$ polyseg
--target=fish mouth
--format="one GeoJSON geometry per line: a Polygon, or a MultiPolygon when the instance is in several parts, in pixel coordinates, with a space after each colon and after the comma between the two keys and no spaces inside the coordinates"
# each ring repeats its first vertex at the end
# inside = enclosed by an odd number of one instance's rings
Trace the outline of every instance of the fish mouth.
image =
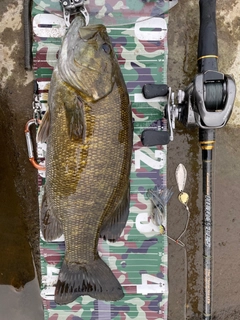
{"type": "Polygon", "coordinates": [[[101,30],[105,30],[106,29],[103,25],[99,24],[95,25],[92,25],[84,27],[81,27],[78,32],[82,40],[87,41],[91,39],[99,32],[101,32],[101,30]]]}

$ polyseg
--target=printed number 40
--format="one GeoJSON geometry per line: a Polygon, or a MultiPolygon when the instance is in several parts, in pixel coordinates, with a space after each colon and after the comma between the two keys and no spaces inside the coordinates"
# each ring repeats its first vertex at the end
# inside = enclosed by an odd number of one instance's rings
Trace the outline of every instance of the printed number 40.
{"type": "Polygon", "coordinates": [[[167,284],[166,280],[158,278],[158,277],[147,274],[142,274],[141,281],[142,279],[142,283],[141,285],[137,285],[137,293],[145,295],[153,293],[167,293],[167,284]],[[150,281],[151,283],[151,284],[149,283],[150,281]]]}

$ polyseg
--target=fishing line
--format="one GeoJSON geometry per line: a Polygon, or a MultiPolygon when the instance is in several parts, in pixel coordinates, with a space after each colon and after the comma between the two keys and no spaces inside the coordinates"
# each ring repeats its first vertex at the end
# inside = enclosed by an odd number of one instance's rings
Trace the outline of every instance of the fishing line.
{"type": "MultiPolygon", "coordinates": [[[[186,205],[187,215],[187,220],[184,229],[179,236],[178,236],[176,240],[167,234],[164,235],[169,239],[181,247],[184,251],[184,271],[185,285],[186,291],[185,289],[184,302],[184,319],[186,319],[187,311],[187,286],[188,278],[187,274],[188,262],[187,251],[185,243],[181,241],[182,236],[183,237],[187,230],[189,224],[190,216],[190,211],[188,207],[186,205]]],[[[157,222],[162,221],[162,212],[157,208],[158,212],[161,212],[161,216],[160,219],[155,217],[156,218],[152,218],[152,222],[159,227],[159,231],[160,235],[163,235],[165,231],[165,229],[163,225],[157,225],[156,221],[157,222]]],[[[157,207],[158,208],[158,205],[155,200],[151,199],[150,200],[152,201],[153,205],[157,207]]]]}
{"type": "Polygon", "coordinates": [[[188,260],[187,251],[185,243],[181,241],[182,236],[183,237],[187,230],[189,224],[190,218],[190,211],[188,207],[186,207],[187,213],[187,220],[184,229],[179,236],[175,239],[171,237],[168,235],[166,235],[168,239],[169,239],[174,242],[182,248],[183,248],[184,254],[184,274],[185,286],[184,305],[184,309],[183,313],[184,315],[184,319],[187,319],[187,292],[188,274],[188,260]]]}
{"type": "MultiPolygon", "coordinates": [[[[181,239],[185,234],[187,230],[189,224],[190,218],[190,211],[188,207],[189,206],[185,206],[187,213],[187,220],[184,228],[180,235],[175,239],[170,236],[167,234],[164,235],[169,239],[178,245],[182,248],[183,248],[184,254],[184,270],[185,288],[186,288],[184,298],[184,319],[186,319],[187,311],[187,291],[188,273],[187,275],[188,262],[187,251],[185,243],[182,241],[181,240],[181,239]]],[[[159,231],[161,235],[164,233],[165,229],[166,228],[162,229],[162,225],[159,226],[159,231]]],[[[151,199],[153,204],[156,205],[156,203],[155,201],[151,199]]]]}
{"type": "Polygon", "coordinates": [[[181,241],[182,236],[183,237],[187,230],[189,224],[190,218],[190,213],[189,208],[185,209],[187,210],[187,219],[184,229],[181,233],[177,238],[178,239],[175,239],[173,238],[168,235],[166,235],[168,239],[172,240],[174,242],[182,247],[183,247],[187,246],[181,241]]]}
{"type": "Polygon", "coordinates": [[[209,83],[204,86],[204,97],[206,109],[209,111],[217,111],[222,109],[223,101],[223,87],[222,83],[209,83]]]}
{"type": "MultiPolygon", "coordinates": [[[[187,170],[183,164],[179,164],[175,171],[175,175],[178,187],[180,194],[179,192],[178,198],[179,202],[183,204],[186,210],[187,214],[187,218],[185,226],[183,230],[180,234],[176,239],[173,238],[167,234],[165,234],[166,237],[184,249],[185,275],[184,273],[185,283],[185,289],[186,287],[184,298],[184,319],[186,319],[187,311],[187,289],[188,275],[187,277],[188,260],[186,246],[184,242],[180,239],[185,235],[189,224],[191,212],[188,206],[189,196],[184,190],[187,178],[187,170]]],[[[159,227],[159,232],[161,236],[165,233],[165,229],[163,225],[164,215],[165,213],[166,215],[165,208],[173,193],[172,188],[168,189],[167,188],[163,189],[156,187],[153,189],[149,189],[146,195],[151,200],[153,207],[150,213],[151,221],[152,219],[153,224],[159,227]]]]}
{"type": "Polygon", "coordinates": [[[175,172],[175,176],[177,183],[178,187],[180,194],[179,192],[178,198],[179,202],[183,204],[187,212],[187,220],[184,228],[182,232],[178,237],[177,239],[173,239],[173,238],[168,236],[169,239],[173,241],[184,249],[185,273],[185,283],[184,308],[184,319],[186,319],[187,313],[187,288],[188,278],[187,274],[188,262],[187,251],[185,243],[182,242],[181,239],[185,234],[187,230],[189,224],[190,218],[190,211],[188,206],[189,196],[186,192],[184,192],[185,187],[187,179],[187,171],[184,165],[180,163],[177,167],[175,172]]]}

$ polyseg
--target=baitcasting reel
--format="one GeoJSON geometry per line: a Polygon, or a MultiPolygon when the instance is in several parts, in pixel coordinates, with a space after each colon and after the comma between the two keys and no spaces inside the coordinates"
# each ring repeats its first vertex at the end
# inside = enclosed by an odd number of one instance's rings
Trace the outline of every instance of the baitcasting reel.
{"type": "Polygon", "coordinates": [[[216,129],[225,126],[231,115],[236,93],[236,87],[235,82],[232,77],[219,72],[210,70],[203,73],[197,74],[193,81],[184,91],[180,90],[178,91],[177,104],[175,104],[175,96],[170,87],[164,84],[147,84],[143,86],[143,94],[146,99],[163,96],[168,96],[167,104],[165,108],[165,117],[168,121],[168,131],[160,131],[147,129],[143,131],[141,138],[143,144],[149,146],[167,144],[168,142],[173,140],[173,131],[175,128],[175,118],[187,127],[192,126],[197,126],[203,129],[216,129]]]}

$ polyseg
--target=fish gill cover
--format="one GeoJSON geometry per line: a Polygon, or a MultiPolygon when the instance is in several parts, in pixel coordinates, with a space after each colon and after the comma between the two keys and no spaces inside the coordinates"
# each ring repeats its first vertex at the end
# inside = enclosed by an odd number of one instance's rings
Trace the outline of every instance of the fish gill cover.
{"type": "MultiPolygon", "coordinates": [[[[107,29],[126,83],[130,99],[134,121],[134,130],[132,164],[130,180],[130,187],[131,197],[129,217],[125,228],[120,238],[114,244],[100,239],[98,247],[99,255],[111,269],[123,288],[125,295],[120,301],[108,302],[94,299],[88,296],[82,296],[70,304],[59,306],[54,301],[55,286],[65,253],[65,247],[63,238],[51,243],[41,239],[40,248],[41,252],[42,282],[41,294],[43,298],[45,313],[45,319],[57,320],[62,319],[92,319],[120,319],[167,319],[168,288],[167,283],[167,241],[166,236],[159,236],[159,230],[151,221],[149,217],[152,209],[151,201],[146,197],[147,190],[156,186],[166,187],[166,147],[162,146],[154,147],[146,147],[141,144],[140,133],[158,119],[162,118],[163,110],[166,101],[159,99],[144,100],[141,91],[144,83],[166,83],[167,65],[167,29],[169,1],[148,1],[157,5],[159,11],[156,15],[153,10],[144,14],[144,6],[142,1],[133,1],[136,5],[137,15],[144,18],[136,23],[121,25],[125,20],[118,18],[126,13],[118,1],[107,1],[87,1],[86,6],[90,15],[90,23],[102,22],[108,24],[107,29]],[[111,12],[118,12],[115,26],[109,24],[113,22],[111,12]],[[145,16],[155,16],[148,21],[145,16]],[[93,12],[103,13],[96,17],[93,12]]],[[[48,91],[53,69],[56,63],[61,42],[66,30],[59,1],[47,0],[43,1],[35,0],[32,11],[34,38],[33,49],[35,77],[38,81],[42,110],[45,111],[48,98],[48,91]]],[[[39,172],[39,202],[41,202],[45,180],[43,172],[39,172]]],[[[46,145],[38,144],[38,154],[40,158],[45,156],[46,145]]],[[[127,13],[134,16],[134,7],[127,13]]],[[[166,127],[165,122],[161,120],[161,126],[166,127]]],[[[178,2],[171,1],[171,7],[178,2]]],[[[136,17],[127,20],[132,22],[136,17]]],[[[126,5],[132,2],[126,1],[126,5]]]]}

